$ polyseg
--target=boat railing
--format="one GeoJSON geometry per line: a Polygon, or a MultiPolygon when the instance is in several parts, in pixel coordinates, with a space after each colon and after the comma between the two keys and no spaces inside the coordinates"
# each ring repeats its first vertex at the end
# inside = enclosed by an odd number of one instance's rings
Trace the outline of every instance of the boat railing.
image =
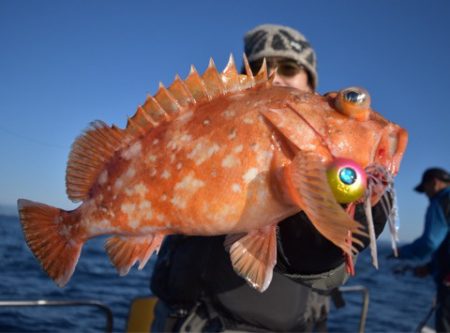
{"type": "Polygon", "coordinates": [[[357,285],[353,286],[343,286],[339,288],[340,291],[345,294],[346,293],[360,293],[362,296],[362,304],[360,316],[359,328],[358,332],[360,333],[364,333],[365,329],[365,326],[368,312],[369,300],[369,292],[368,288],[365,287],[360,285],[357,285]]]}
{"type": "MultiPolygon", "coordinates": [[[[98,301],[92,300],[13,300],[4,301],[0,300],[0,307],[39,307],[44,306],[67,307],[89,306],[98,308],[105,314],[106,320],[105,332],[112,333],[113,329],[113,315],[111,309],[106,305],[98,301]]],[[[363,286],[358,285],[354,286],[345,286],[338,288],[343,294],[350,293],[360,293],[362,296],[362,304],[359,325],[359,333],[364,333],[368,310],[369,298],[369,292],[367,288],[363,286]]]]}
{"type": "Polygon", "coordinates": [[[9,300],[5,301],[0,299],[0,307],[43,307],[47,306],[54,307],[84,307],[82,306],[94,307],[101,310],[105,315],[106,319],[105,332],[112,333],[113,329],[113,314],[110,308],[106,305],[98,301],[92,300],[9,300]]]}

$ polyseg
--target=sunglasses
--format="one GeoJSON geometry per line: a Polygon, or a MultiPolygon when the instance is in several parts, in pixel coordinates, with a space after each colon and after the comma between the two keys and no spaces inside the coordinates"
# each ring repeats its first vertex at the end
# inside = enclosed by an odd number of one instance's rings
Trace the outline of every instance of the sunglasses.
{"type": "MultiPolygon", "coordinates": [[[[267,67],[269,73],[275,69],[278,75],[286,77],[292,77],[296,75],[303,70],[305,69],[300,65],[295,62],[290,60],[266,59],[267,67]]],[[[258,60],[250,63],[250,67],[254,75],[258,73],[263,63],[263,60],[258,60]]]]}

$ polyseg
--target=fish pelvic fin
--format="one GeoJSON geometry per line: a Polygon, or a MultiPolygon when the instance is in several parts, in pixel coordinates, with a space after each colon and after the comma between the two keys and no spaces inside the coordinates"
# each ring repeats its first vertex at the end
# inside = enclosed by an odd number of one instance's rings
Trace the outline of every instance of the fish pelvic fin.
{"type": "Polygon", "coordinates": [[[55,282],[60,287],[64,287],[70,279],[74,271],[79,258],[82,246],[84,242],[73,235],[74,222],[78,221],[79,215],[77,211],[69,212],[43,204],[19,198],[18,203],[19,217],[27,244],[46,272],[55,282]]]}
{"type": "Polygon", "coordinates": [[[68,196],[72,201],[76,202],[84,200],[89,197],[89,192],[99,176],[105,165],[119,148],[126,143],[124,132],[115,126],[111,127],[100,121],[93,121],[83,134],[78,137],[72,146],[66,172],[66,189],[68,196]]]}
{"type": "Polygon", "coordinates": [[[264,292],[270,284],[273,274],[273,269],[276,263],[277,240],[276,235],[276,225],[271,225],[255,231],[250,232],[246,235],[238,238],[234,235],[229,235],[225,241],[226,248],[229,248],[230,256],[233,267],[237,274],[244,278],[251,286],[260,292],[264,292]]]}
{"type": "Polygon", "coordinates": [[[326,175],[326,167],[319,156],[315,153],[309,152],[301,152],[296,155],[291,164],[285,169],[285,178],[288,194],[293,202],[299,206],[306,214],[314,226],[321,234],[343,250],[348,255],[356,254],[358,252],[354,244],[363,245],[361,241],[354,236],[349,243],[348,236],[349,232],[367,237],[364,227],[347,214],[340,204],[336,201],[328,183],[326,175]]]}
{"type": "Polygon", "coordinates": [[[116,268],[120,276],[127,275],[130,269],[135,263],[139,261],[138,270],[143,269],[146,264],[153,253],[153,252],[158,251],[164,238],[164,235],[158,234],[153,235],[128,237],[115,236],[108,239],[105,244],[105,248],[111,261],[116,268]]]}

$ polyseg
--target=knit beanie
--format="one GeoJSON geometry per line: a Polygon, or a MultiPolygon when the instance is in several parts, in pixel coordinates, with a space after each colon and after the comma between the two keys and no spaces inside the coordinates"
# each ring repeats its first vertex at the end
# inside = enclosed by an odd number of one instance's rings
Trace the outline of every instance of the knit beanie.
{"type": "Polygon", "coordinates": [[[309,73],[312,80],[313,88],[316,89],[318,82],[318,77],[316,69],[316,58],[315,53],[311,46],[304,36],[298,31],[287,26],[268,24],[264,24],[256,27],[245,34],[244,39],[244,51],[250,63],[263,58],[276,57],[284,57],[293,60],[300,65],[303,65],[309,73]]]}

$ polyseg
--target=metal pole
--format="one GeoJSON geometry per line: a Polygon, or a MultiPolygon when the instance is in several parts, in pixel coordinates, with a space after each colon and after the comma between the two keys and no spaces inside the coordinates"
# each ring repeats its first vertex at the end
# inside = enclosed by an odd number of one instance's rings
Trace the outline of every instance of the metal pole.
{"type": "Polygon", "coordinates": [[[10,300],[6,301],[4,300],[0,300],[0,307],[23,307],[56,306],[62,307],[75,306],[91,306],[96,307],[102,310],[106,316],[106,325],[105,332],[112,333],[113,327],[113,315],[111,309],[103,303],[93,300],[77,300],[73,301],[69,300],[10,300]]]}
{"type": "Polygon", "coordinates": [[[339,290],[344,293],[347,292],[357,292],[362,293],[363,301],[360,317],[359,329],[359,333],[364,333],[365,329],[365,325],[367,317],[369,301],[369,292],[367,288],[363,286],[357,285],[359,286],[350,286],[340,287],[339,290]]]}

